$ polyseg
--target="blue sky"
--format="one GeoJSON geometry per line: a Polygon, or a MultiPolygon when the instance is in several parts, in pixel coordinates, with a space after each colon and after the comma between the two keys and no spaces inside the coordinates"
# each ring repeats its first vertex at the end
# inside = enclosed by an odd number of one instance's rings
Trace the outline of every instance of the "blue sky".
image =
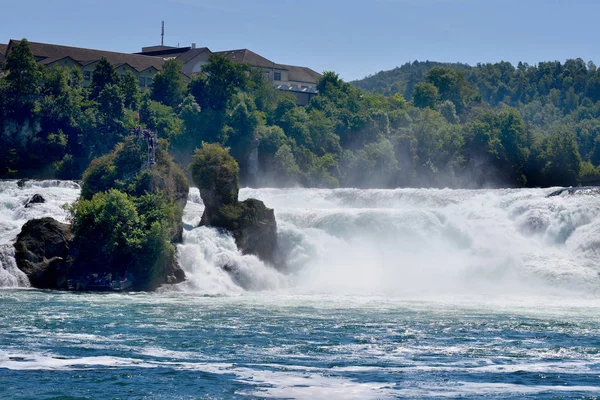
{"type": "Polygon", "coordinates": [[[12,38],[125,52],[140,51],[141,46],[160,44],[160,21],[166,20],[165,44],[185,46],[193,42],[217,50],[248,48],[276,62],[308,66],[318,71],[335,70],[346,80],[356,79],[415,60],[458,61],[472,64],[505,60],[512,62],[525,61],[530,63],[579,57],[600,64],[600,44],[597,19],[600,14],[600,0],[377,0],[364,1],[316,0],[142,0],[0,0],[0,43],[12,38]]]}

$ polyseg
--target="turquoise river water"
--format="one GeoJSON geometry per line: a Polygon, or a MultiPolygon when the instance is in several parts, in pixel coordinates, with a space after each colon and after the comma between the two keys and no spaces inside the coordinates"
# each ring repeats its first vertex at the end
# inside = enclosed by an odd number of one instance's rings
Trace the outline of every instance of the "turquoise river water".
{"type": "Polygon", "coordinates": [[[61,206],[76,199],[80,189],[74,182],[30,182],[20,190],[14,182],[0,182],[0,363],[0,399],[394,399],[398,398],[597,399],[600,393],[600,199],[591,192],[548,197],[551,190],[383,190],[243,189],[242,197],[258,197],[276,210],[282,265],[278,270],[253,257],[238,254],[231,236],[210,228],[195,228],[204,209],[196,189],[192,189],[185,215],[184,243],[178,247],[178,258],[187,275],[187,282],[150,293],[75,293],[34,290],[15,266],[11,244],[26,219],[47,215],[66,221],[66,212],[61,206]],[[41,193],[48,202],[25,209],[23,202],[34,193],[41,193]]]}

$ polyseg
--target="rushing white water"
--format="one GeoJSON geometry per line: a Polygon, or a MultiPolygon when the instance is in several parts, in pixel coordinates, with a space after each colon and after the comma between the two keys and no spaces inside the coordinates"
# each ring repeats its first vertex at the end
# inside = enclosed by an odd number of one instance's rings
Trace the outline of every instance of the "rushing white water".
{"type": "MultiPolygon", "coordinates": [[[[179,260],[187,275],[187,281],[173,289],[209,295],[235,295],[249,291],[284,290],[297,293],[400,294],[560,293],[564,291],[593,294],[600,288],[598,257],[600,253],[600,197],[586,192],[546,198],[553,189],[491,190],[441,190],[419,189],[377,190],[340,189],[242,189],[241,198],[256,197],[275,209],[279,231],[278,242],[284,266],[267,266],[255,257],[240,254],[230,234],[211,228],[196,228],[204,208],[197,189],[192,189],[184,217],[185,224],[184,243],[178,247],[179,260]]],[[[28,219],[49,216],[65,221],[68,215],[62,206],[75,200],[80,192],[77,183],[56,181],[30,182],[21,190],[13,180],[0,183],[0,282],[0,286],[27,286],[26,279],[15,266],[11,246],[21,227],[28,219]],[[25,209],[26,201],[37,192],[48,201],[25,209]]]]}
{"type": "Polygon", "coordinates": [[[29,287],[29,282],[26,276],[17,268],[14,258],[14,251],[13,244],[22,227],[28,220],[47,216],[52,217],[62,222],[66,222],[69,213],[62,206],[72,203],[79,196],[80,188],[76,182],[67,181],[46,180],[48,181],[28,181],[20,189],[15,181],[0,181],[0,287],[29,287]],[[45,203],[37,203],[26,207],[27,201],[35,194],[40,194],[45,198],[45,203]]]}
{"type": "MultiPolygon", "coordinates": [[[[598,255],[600,251],[600,199],[592,193],[565,194],[548,198],[553,189],[503,190],[439,190],[417,189],[379,190],[340,189],[336,190],[296,189],[243,189],[241,198],[256,197],[275,209],[279,230],[279,245],[286,265],[278,268],[286,271],[285,277],[265,277],[263,265],[255,259],[237,260],[247,288],[274,289],[287,288],[297,293],[397,294],[482,293],[510,294],[553,293],[568,291],[595,293],[600,287],[598,255]]],[[[233,249],[233,240],[228,236],[212,230],[212,239],[208,238],[208,230],[203,233],[196,229],[185,233],[186,244],[180,248],[180,260],[187,272],[200,281],[211,280],[209,293],[235,294],[240,285],[225,278],[219,283],[205,267],[211,263],[187,262],[200,259],[190,254],[199,251],[214,260],[228,248],[233,249]],[[201,242],[200,237],[215,244],[217,239],[229,243],[215,246],[193,245],[201,242]]],[[[197,190],[193,189],[185,219],[193,227],[198,222],[203,208],[197,190]]]]}

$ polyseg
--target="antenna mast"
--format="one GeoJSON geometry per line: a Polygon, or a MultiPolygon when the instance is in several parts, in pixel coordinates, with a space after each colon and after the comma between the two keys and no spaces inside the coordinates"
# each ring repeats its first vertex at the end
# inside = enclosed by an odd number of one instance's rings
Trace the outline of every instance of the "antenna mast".
{"type": "Polygon", "coordinates": [[[161,38],[161,46],[164,46],[164,21],[162,21],[162,25],[161,38]]]}

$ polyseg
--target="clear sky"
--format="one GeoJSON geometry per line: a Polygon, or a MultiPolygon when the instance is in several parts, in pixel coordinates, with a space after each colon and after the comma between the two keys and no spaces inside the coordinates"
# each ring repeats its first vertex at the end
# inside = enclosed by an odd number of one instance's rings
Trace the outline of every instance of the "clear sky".
{"type": "Polygon", "coordinates": [[[248,48],[276,62],[308,66],[320,72],[328,70],[336,71],[346,80],[356,79],[415,60],[454,61],[472,64],[505,60],[512,62],[525,61],[530,63],[579,57],[600,64],[600,45],[599,32],[600,0],[381,0],[359,1],[345,0],[27,0],[0,0],[0,42],[7,43],[11,38],[125,52],[139,52],[143,46],[160,44],[160,22],[166,20],[165,44],[187,46],[194,42],[215,51],[230,49],[248,48]]]}

